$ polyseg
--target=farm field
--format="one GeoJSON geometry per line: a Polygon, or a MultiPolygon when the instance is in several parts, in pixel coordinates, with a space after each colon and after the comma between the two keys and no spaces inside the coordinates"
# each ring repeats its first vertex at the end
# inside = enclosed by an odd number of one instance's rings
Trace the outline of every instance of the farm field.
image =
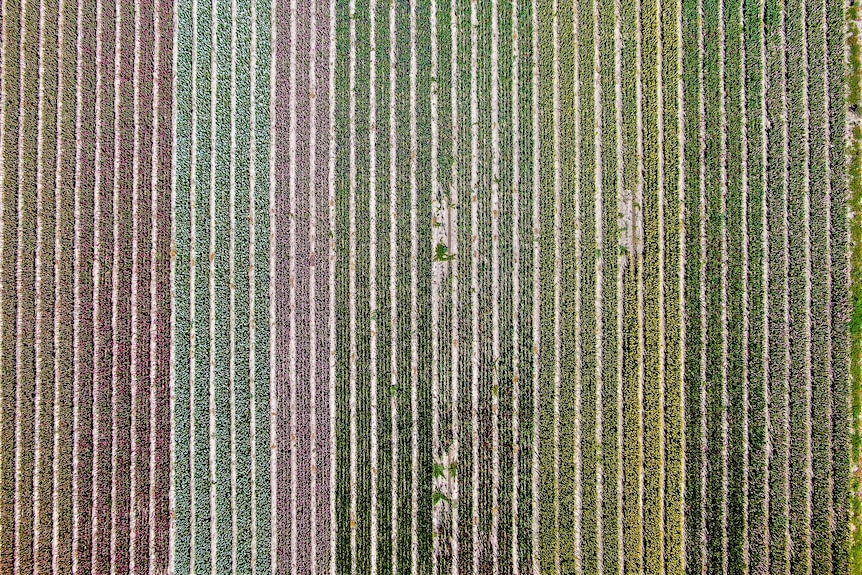
{"type": "Polygon", "coordinates": [[[248,0],[0,0],[0,573],[493,575],[508,574],[862,574],[862,8],[839,0],[248,0]]]}

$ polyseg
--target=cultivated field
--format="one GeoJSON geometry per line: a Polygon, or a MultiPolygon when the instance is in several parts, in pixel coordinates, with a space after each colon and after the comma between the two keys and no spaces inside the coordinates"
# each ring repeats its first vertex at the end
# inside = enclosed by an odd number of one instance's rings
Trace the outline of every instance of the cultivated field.
{"type": "Polygon", "coordinates": [[[540,573],[862,575],[862,6],[837,0],[138,0],[2,0],[0,109],[0,575],[34,573],[485,575],[540,573]]]}

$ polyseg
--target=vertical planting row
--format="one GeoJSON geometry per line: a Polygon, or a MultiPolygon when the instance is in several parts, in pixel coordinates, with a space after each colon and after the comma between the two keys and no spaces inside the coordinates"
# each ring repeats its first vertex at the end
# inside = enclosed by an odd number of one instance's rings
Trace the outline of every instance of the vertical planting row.
{"type": "MultiPolygon", "coordinates": [[[[604,519],[601,515],[604,502],[599,498],[598,483],[602,437],[596,433],[599,417],[597,401],[602,371],[598,364],[605,328],[600,332],[595,301],[601,287],[597,283],[597,267],[614,257],[603,258],[597,239],[597,209],[603,204],[597,203],[596,174],[600,167],[596,164],[600,156],[595,142],[604,118],[598,118],[595,103],[596,87],[594,82],[595,70],[603,64],[596,62],[596,41],[600,32],[595,29],[595,3],[590,0],[580,0],[574,3],[578,25],[576,38],[578,54],[577,76],[579,123],[578,155],[579,169],[577,187],[578,203],[572,198],[563,202],[564,208],[574,213],[578,208],[579,228],[571,230],[577,235],[580,251],[578,264],[580,275],[580,286],[573,286],[572,291],[580,287],[580,331],[577,335],[580,339],[580,359],[570,352],[569,361],[580,361],[571,377],[571,386],[575,386],[575,376],[580,376],[581,494],[581,525],[574,526],[581,531],[581,557],[584,571],[597,570],[599,563],[599,544],[608,545],[599,527],[604,519]]],[[[574,401],[562,403],[566,409],[574,410],[574,401]]],[[[567,314],[574,320],[575,308],[569,305],[567,314]]],[[[566,148],[574,148],[574,138],[564,144],[566,148]]],[[[574,253],[577,246],[572,245],[568,248],[574,253]]],[[[569,272],[574,280],[574,270],[569,272]]]]}
{"type": "Polygon", "coordinates": [[[684,301],[681,282],[684,273],[682,255],[684,205],[682,201],[682,149],[680,140],[682,127],[680,109],[682,95],[680,91],[681,59],[681,1],[665,1],[660,4],[660,18],[662,33],[661,87],[662,91],[663,139],[664,251],[664,281],[665,345],[664,424],[665,484],[664,569],[670,575],[682,575],[684,564],[684,518],[685,514],[684,433],[685,428],[684,405],[685,398],[683,378],[684,330],[682,313],[684,301]]]}
{"type": "MultiPolygon", "coordinates": [[[[620,225],[623,188],[621,119],[623,112],[620,98],[622,87],[617,85],[617,73],[621,71],[616,57],[620,48],[616,33],[621,24],[618,4],[613,10],[601,8],[601,4],[594,2],[592,8],[593,18],[598,17],[600,116],[596,117],[593,125],[582,123],[582,141],[586,151],[592,145],[597,159],[600,152],[601,166],[595,158],[596,170],[600,169],[601,179],[597,180],[590,167],[590,157],[585,155],[582,165],[582,201],[594,203],[593,216],[584,211],[583,253],[588,255],[597,248],[594,265],[602,271],[601,285],[596,284],[593,294],[601,288],[601,309],[590,303],[589,290],[584,289],[583,310],[595,309],[595,315],[601,319],[602,331],[596,334],[596,346],[601,346],[601,365],[595,358],[591,364],[584,362],[584,378],[594,377],[594,387],[601,390],[601,402],[596,401],[596,418],[601,417],[600,460],[602,471],[602,498],[598,503],[602,524],[603,563],[608,572],[616,571],[622,561],[622,473],[623,452],[622,405],[622,354],[624,339],[622,317],[623,277],[629,255],[624,231],[620,225]],[[591,231],[601,227],[602,246],[594,245],[591,231]]],[[[583,73],[592,79],[593,71],[585,59],[583,73]]],[[[585,96],[589,94],[591,84],[582,84],[585,96]]],[[[590,427],[585,420],[585,433],[591,434],[590,427]]],[[[589,329],[590,321],[584,321],[585,329],[589,329]]],[[[590,394],[585,392],[586,402],[590,401],[590,394]]]]}
{"type": "Polygon", "coordinates": [[[53,359],[54,265],[54,170],[56,158],[57,60],[56,49],[51,49],[52,38],[56,42],[57,26],[57,5],[52,3],[39,4],[38,45],[39,65],[37,74],[38,98],[35,102],[38,116],[36,150],[36,240],[34,265],[35,279],[34,289],[35,305],[34,327],[36,363],[33,423],[34,427],[33,522],[34,536],[32,541],[35,567],[39,570],[51,569],[52,503],[52,468],[54,378],[53,359]]]}
{"type": "Polygon", "coordinates": [[[769,447],[767,362],[765,361],[768,341],[767,278],[768,255],[766,202],[765,85],[763,38],[763,2],[759,0],[744,0],[743,5],[743,24],[745,123],[745,144],[747,175],[744,184],[747,192],[748,268],[747,272],[749,329],[747,370],[748,422],[747,522],[748,536],[748,564],[752,572],[765,572],[769,567],[769,488],[768,461],[769,447]]]}
{"type": "Polygon", "coordinates": [[[807,460],[810,447],[811,406],[810,401],[811,378],[810,321],[810,284],[811,274],[809,236],[809,201],[810,183],[809,178],[808,77],[804,3],[792,0],[786,3],[785,31],[787,75],[788,131],[789,150],[788,211],[789,292],[790,362],[789,396],[790,406],[790,502],[791,574],[807,573],[811,564],[810,499],[811,495],[810,470],[807,460]]]}
{"type": "Polygon", "coordinates": [[[542,294],[541,299],[541,331],[539,381],[541,407],[540,412],[540,466],[541,470],[540,517],[541,524],[539,538],[541,546],[540,563],[542,571],[556,571],[560,553],[561,537],[558,530],[559,515],[558,481],[555,474],[554,431],[554,389],[555,383],[554,342],[554,290],[555,274],[554,225],[555,199],[554,194],[554,118],[553,100],[554,44],[553,32],[555,4],[550,0],[538,1],[539,41],[540,53],[539,57],[540,187],[540,257],[542,294]]]}
{"type": "Polygon", "coordinates": [[[640,5],[641,49],[641,90],[643,170],[642,212],[643,216],[642,276],[643,306],[641,312],[643,316],[643,417],[644,469],[643,514],[644,568],[651,573],[662,569],[664,558],[664,447],[663,425],[665,393],[664,316],[667,305],[664,292],[666,283],[664,275],[663,221],[665,210],[662,197],[663,173],[660,133],[660,123],[659,78],[659,46],[661,35],[659,5],[658,0],[644,0],[640,5]]]}
{"type": "Polygon", "coordinates": [[[787,573],[790,569],[788,516],[789,512],[789,448],[788,419],[789,365],[787,307],[787,202],[786,120],[784,27],[785,7],[781,0],[768,0],[765,9],[766,80],[767,139],[767,198],[769,257],[768,303],[769,327],[769,364],[768,368],[770,425],[769,434],[772,447],[769,464],[770,534],[770,564],[773,571],[787,573]]]}
{"type": "Polygon", "coordinates": [[[16,463],[17,458],[16,429],[17,394],[16,316],[18,299],[16,280],[17,259],[18,141],[20,85],[19,81],[20,51],[20,4],[16,1],[2,3],[2,68],[0,72],[0,105],[3,111],[2,137],[0,137],[2,172],[2,217],[2,237],[0,241],[0,264],[2,268],[0,291],[2,299],[2,319],[0,325],[0,371],[2,412],[0,419],[2,462],[0,469],[0,484],[3,494],[0,500],[0,546],[3,550],[0,556],[3,570],[12,571],[15,557],[16,463]]]}
{"type": "Polygon", "coordinates": [[[817,572],[829,572],[832,568],[832,543],[833,498],[832,437],[833,401],[831,392],[832,330],[830,310],[832,294],[830,289],[832,257],[829,235],[831,209],[843,209],[843,203],[833,207],[830,191],[828,133],[829,120],[827,42],[825,2],[807,2],[805,8],[805,33],[807,40],[809,131],[809,159],[810,245],[810,307],[811,401],[809,417],[811,422],[810,453],[812,480],[810,502],[812,513],[810,520],[812,571],[817,572]]]}
{"type": "Polygon", "coordinates": [[[724,195],[726,182],[725,175],[724,95],[722,45],[721,3],[716,0],[704,0],[701,6],[703,21],[704,44],[703,93],[705,108],[705,147],[704,168],[705,172],[706,248],[706,381],[706,478],[707,571],[711,573],[720,572],[726,556],[727,540],[725,529],[727,512],[723,478],[726,470],[726,449],[724,427],[727,410],[725,403],[726,377],[724,327],[725,284],[724,279],[725,254],[723,249],[726,219],[724,195]]]}
{"type": "MultiPolygon", "coordinates": [[[[559,125],[558,129],[560,174],[559,209],[559,223],[561,268],[558,280],[560,284],[560,343],[559,440],[560,474],[560,527],[562,540],[560,564],[561,573],[575,571],[581,549],[576,549],[577,533],[583,528],[575,522],[577,514],[576,503],[576,466],[582,463],[577,458],[575,429],[579,422],[582,436],[585,430],[576,417],[578,408],[583,406],[583,394],[577,396],[577,378],[581,376],[577,346],[583,347],[584,339],[576,329],[576,302],[579,287],[576,282],[578,267],[583,277],[594,272],[594,266],[584,266],[583,252],[578,254],[576,248],[578,198],[576,196],[579,183],[576,168],[576,155],[582,139],[576,136],[575,109],[576,82],[581,80],[574,75],[576,68],[575,55],[582,49],[591,49],[594,41],[591,25],[589,39],[576,49],[575,43],[584,40],[584,36],[575,36],[574,24],[575,10],[580,8],[580,3],[564,1],[559,4],[559,125]]],[[[578,11],[578,20],[590,13],[578,11]]]]}
{"type": "Polygon", "coordinates": [[[623,165],[617,168],[623,171],[622,186],[619,192],[619,210],[622,222],[620,226],[621,242],[627,257],[623,261],[624,300],[623,339],[623,475],[623,508],[625,573],[640,573],[643,569],[643,475],[642,366],[643,354],[641,334],[641,291],[639,283],[642,276],[640,266],[643,246],[642,207],[642,167],[639,142],[641,130],[639,123],[639,77],[640,33],[641,12],[639,2],[625,2],[621,4],[622,116],[622,129],[623,165]]]}
{"type": "Polygon", "coordinates": [[[727,261],[726,292],[727,354],[727,483],[728,487],[727,508],[728,569],[733,572],[744,572],[747,562],[746,552],[747,518],[745,512],[747,501],[747,392],[748,340],[750,317],[746,312],[747,251],[749,234],[746,225],[748,205],[745,184],[747,165],[744,153],[747,145],[744,112],[743,40],[742,1],[732,0],[724,4],[723,13],[725,32],[724,50],[726,110],[726,190],[725,203],[727,261]]]}
{"type": "Polygon", "coordinates": [[[851,205],[853,214],[858,212],[860,184],[859,160],[861,139],[858,112],[862,92],[859,82],[862,57],[860,53],[859,6],[848,6],[842,3],[827,3],[826,8],[828,90],[829,100],[829,151],[831,202],[835,209],[831,210],[830,244],[833,256],[831,317],[833,329],[832,365],[833,369],[832,398],[842,398],[840,405],[836,399],[833,420],[833,453],[834,497],[837,513],[833,529],[833,567],[836,573],[846,571],[852,565],[857,565],[860,558],[860,529],[851,529],[851,522],[859,526],[860,506],[859,489],[856,477],[848,479],[846,463],[848,455],[853,463],[860,460],[860,428],[848,424],[848,417],[857,422],[860,411],[860,379],[857,370],[859,320],[858,275],[859,217],[849,222],[845,211],[837,206],[851,205]],[[849,42],[845,35],[845,25],[852,31],[849,42]],[[837,329],[849,322],[850,330],[837,329]],[[852,120],[853,124],[848,134],[847,120],[852,120]],[[858,22],[855,29],[846,22],[858,22]],[[848,147],[851,162],[847,164],[848,147]]]}

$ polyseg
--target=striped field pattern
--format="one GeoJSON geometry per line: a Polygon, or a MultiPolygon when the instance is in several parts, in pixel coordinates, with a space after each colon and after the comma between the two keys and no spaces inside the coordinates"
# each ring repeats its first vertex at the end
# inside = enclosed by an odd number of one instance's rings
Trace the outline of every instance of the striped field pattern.
{"type": "Polygon", "coordinates": [[[5,0],[0,5],[0,574],[502,575],[507,574],[862,575],[862,6],[855,0],[5,0]]]}

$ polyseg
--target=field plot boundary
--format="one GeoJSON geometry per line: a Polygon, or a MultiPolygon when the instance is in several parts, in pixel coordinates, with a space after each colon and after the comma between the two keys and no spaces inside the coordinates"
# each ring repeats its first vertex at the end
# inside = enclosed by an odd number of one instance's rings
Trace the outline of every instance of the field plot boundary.
{"type": "Polygon", "coordinates": [[[0,575],[34,573],[146,575],[592,575],[862,575],[862,4],[854,0],[402,0],[0,0],[0,575]]]}

